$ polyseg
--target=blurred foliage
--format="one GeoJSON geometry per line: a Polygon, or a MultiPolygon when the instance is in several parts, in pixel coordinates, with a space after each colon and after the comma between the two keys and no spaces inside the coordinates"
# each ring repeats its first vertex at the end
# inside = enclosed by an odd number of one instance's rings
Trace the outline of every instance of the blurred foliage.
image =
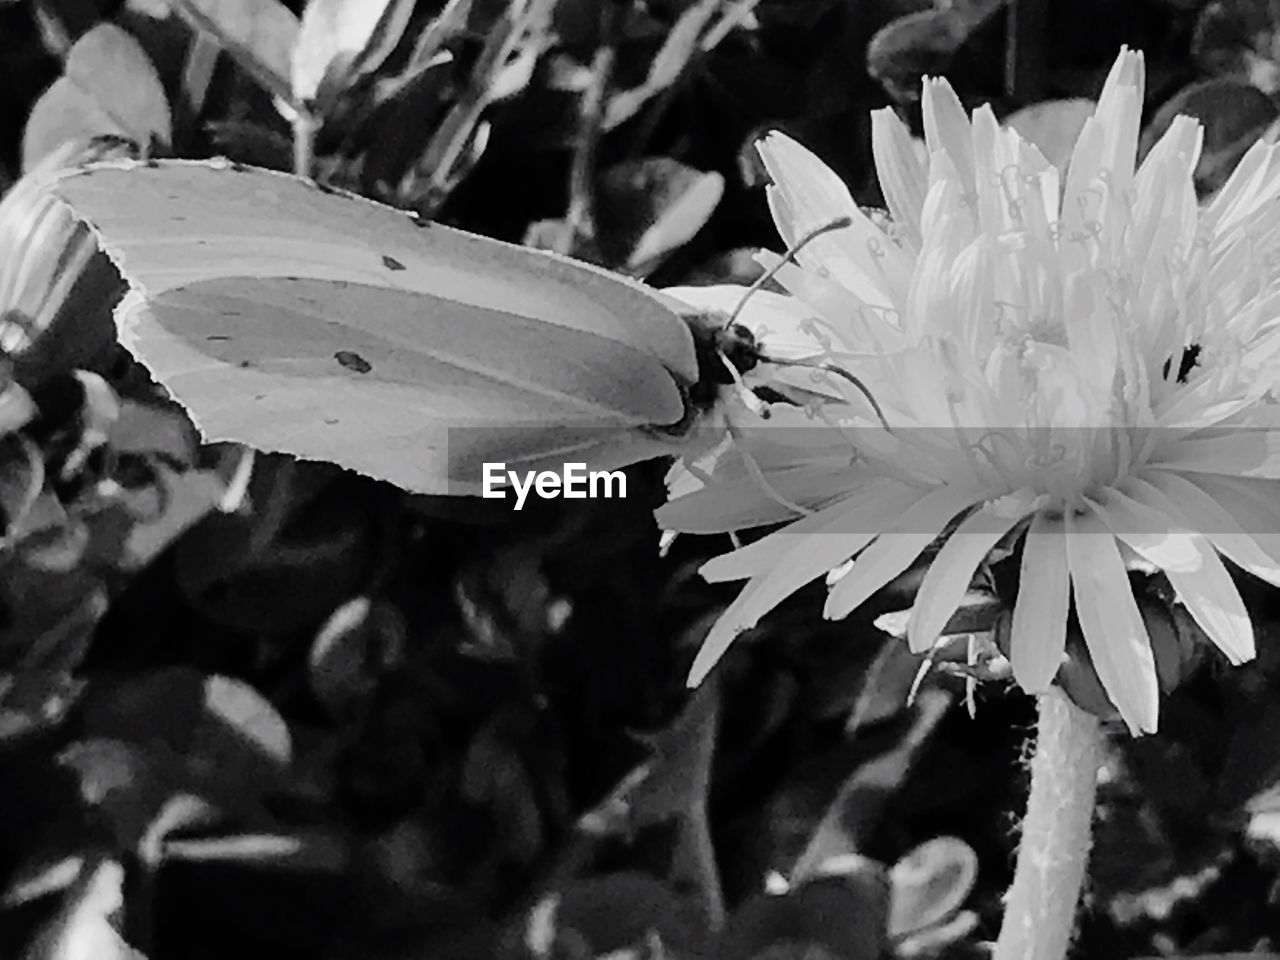
{"type": "MultiPolygon", "coordinates": [[[[1019,753],[1033,710],[1007,683],[997,590],[976,591],[954,623],[954,648],[924,663],[894,638],[912,589],[909,575],[844,623],[822,621],[819,589],[804,590],[737,645],[710,683],[690,695],[683,676],[700,639],[729,595],[698,580],[695,568],[723,544],[682,540],[660,557],[650,510],[662,500],[660,463],[634,468],[628,501],[531,504],[521,515],[490,503],[416,498],[331,468],[198,443],[183,415],[115,345],[110,313],[123,285],[86,230],[40,192],[41,181],[63,166],[114,155],[213,156],[296,171],[492,236],[544,245],[659,283],[752,279],[744,248],[774,244],[751,140],[773,126],[803,139],[876,207],[867,112],[891,103],[919,130],[919,74],[944,73],[970,105],[985,101],[1061,164],[1121,42],[1144,49],[1148,67],[1145,149],[1177,112],[1193,112],[1208,128],[1197,184],[1212,193],[1248,143],[1275,130],[1280,54],[1277,5],[1228,0],[416,0],[46,0],[0,0],[0,347],[0,837],[0,955],[45,960],[79,957],[592,958],[978,957],[997,927],[1025,785],[1019,753]]],[[[1160,737],[1116,740],[1108,761],[1079,957],[1210,956],[1276,948],[1280,867],[1280,658],[1270,593],[1246,583],[1260,637],[1258,664],[1228,673],[1183,630],[1156,583],[1145,594],[1168,698],[1160,737]]],[[[1060,679],[1079,703],[1108,713],[1085,659],[1060,679]]]]}

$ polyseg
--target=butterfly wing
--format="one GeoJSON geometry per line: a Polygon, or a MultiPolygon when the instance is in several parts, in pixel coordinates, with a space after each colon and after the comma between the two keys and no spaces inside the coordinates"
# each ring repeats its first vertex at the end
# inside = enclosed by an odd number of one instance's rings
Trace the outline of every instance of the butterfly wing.
{"type": "Polygon", "coordinates": [[[164,160],[160,163],[103,165],[69,174],[53,188],[91,227],[133,288],[116,312],[122,341],[188,408],[207,436],[337,463],[422,492],[475,492],[481,459],[500,460],[508,447],[528,464],[562,463],[561,450],[594,451],[593,467],[655,455],[640,428],[677,422],[685,412],[681,387],[697,376],[691,335],[678,315],[643,286],[586,264],[417,221],[412,215],[283,174],[225,164],[164,160]]]}

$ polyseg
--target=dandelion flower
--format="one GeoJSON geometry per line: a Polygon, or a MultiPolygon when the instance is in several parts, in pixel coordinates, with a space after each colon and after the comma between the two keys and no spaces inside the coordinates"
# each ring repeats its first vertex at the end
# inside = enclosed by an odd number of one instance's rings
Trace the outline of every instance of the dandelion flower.
{"type": "Polygon", "coordinates": [[[1254,637],[1245,607],[1221,557],[1273,584],[1280,584],[1280,411],[1268,396],[1280,366],[1280,153],[1261,142],[1249,151],[1213,202],[1201,210],[1191,181],[1203,140],[1198,122],[1180,116],[1135,170],[1144,77],[1142,54],[1123,49],[1063,174],[984,106],[968,117],[946,80],[924,81],[925,156],[919,155],[905,127],[889,109],[874,114],[873,151],[891,222],[884,224],[859,211],[840,179],[803,146],[776,132],[758,145],[772,180],[769,203],[784,242],[843,215],[852,225],[818,236],[777,274],[793,300],[760,306],[790,351],[846,373],[810,381],[822,400],[744,432],[744,448],[764,464],[753,479],[714,466],[679,485],[658,520],[674,531],[728,529],[739,520],[794,521],[774,534],[711,561],[703,570],[709,580],[750,580],[713,629],[695,663],[692,680],[703,677],[735,637],[799,587],[854,558],[831,587],[824,615],[841,619],[915,562],[940,535],[950,530],[923,578],[908,624],[912,650],[933,646],[982,562],[997,545],[1022,543],[1021,580],[1013,616],[1010,657],[1015,678],[1031,694],[1048,691],[1062,660],[1071,601],[1099,677],[1132,732],[1156,730],[1159,686],[1151,646],[1126,573],[1135,557],[1165,573],[1189,613],[1233,664],[1254,657],[1254,637]],[[732,494],[717,507],[721,479],[732,494]],[[789,430],[802,420],[814,436],[789,430]]]}

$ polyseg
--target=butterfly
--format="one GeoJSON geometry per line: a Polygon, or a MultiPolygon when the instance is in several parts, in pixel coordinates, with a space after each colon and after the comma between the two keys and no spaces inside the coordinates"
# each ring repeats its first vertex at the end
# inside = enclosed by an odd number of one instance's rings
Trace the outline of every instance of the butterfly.
{"type": "Polygon", "coordinates": [[[149,161],[108,162],[74,170],[51,187],[92,230],[131,288],[115,311],[121,342],[168,388],[210,440],[231,440],[308,459],[326,460],[419,493],[480,493],[483,463],[494,460],[529,471],[555,469],[572,460],[602,471],[685,449],[708,423],[726,391],[767,358],[752,332],[718,311],[708,311],[587,263],[466,233],[306,179],[224,161],[149,161]]]}

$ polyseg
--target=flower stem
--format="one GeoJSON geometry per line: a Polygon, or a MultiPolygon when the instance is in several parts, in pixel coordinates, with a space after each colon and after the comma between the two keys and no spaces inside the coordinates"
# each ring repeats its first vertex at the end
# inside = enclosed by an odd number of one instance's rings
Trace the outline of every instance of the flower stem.
{"type": "Polygon", "coordinates": [[[1031,788],[1013,882],[1006,899],[1006,912],[992,960],[1063,960],[1070,942],[1089,850],[1098,769],[1102,758],[1102,738],[1098,719],[1076,707],[1056,688],[1040,696],[1036,747],[1031,763],[1031,788]]]}

